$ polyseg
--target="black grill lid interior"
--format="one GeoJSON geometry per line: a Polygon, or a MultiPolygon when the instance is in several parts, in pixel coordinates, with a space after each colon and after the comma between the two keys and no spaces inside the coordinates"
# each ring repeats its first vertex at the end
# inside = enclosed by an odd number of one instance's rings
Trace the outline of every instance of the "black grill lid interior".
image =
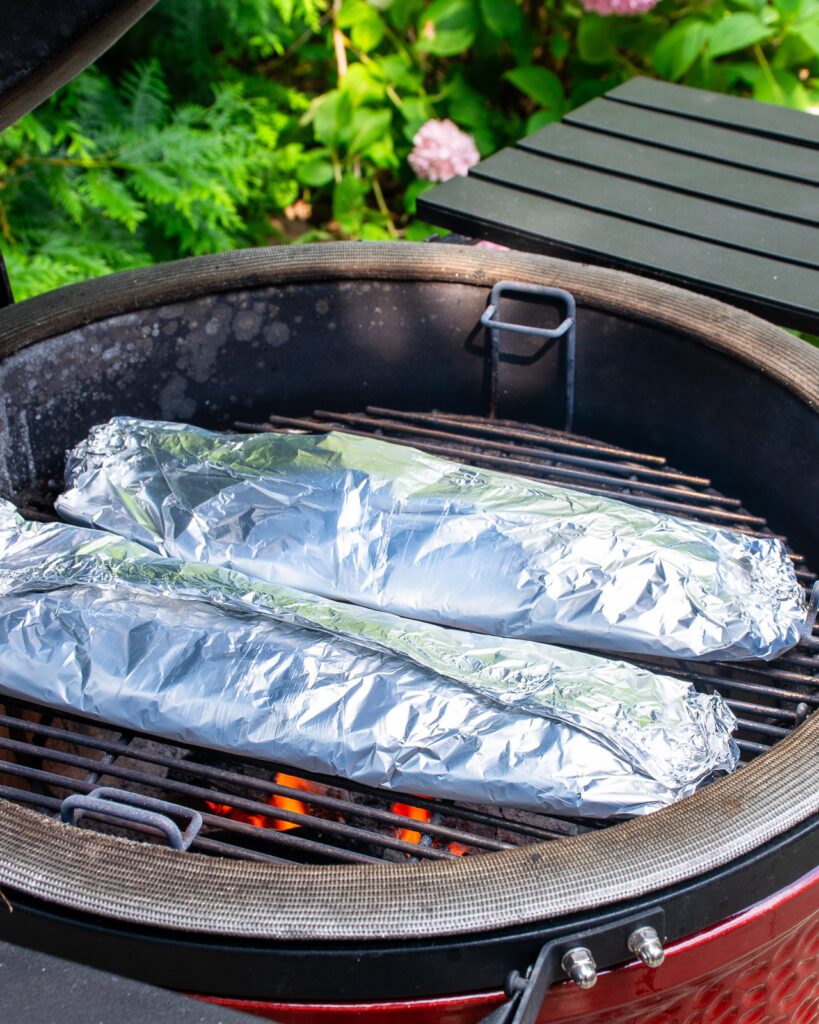
{"type": "Polygon", "coordinates": [[[155,4],[156,0],[25,0],[1,0],[0,5],[0,129],[7,127],[42,102],[96,59],[148,10],[155,4]]]}

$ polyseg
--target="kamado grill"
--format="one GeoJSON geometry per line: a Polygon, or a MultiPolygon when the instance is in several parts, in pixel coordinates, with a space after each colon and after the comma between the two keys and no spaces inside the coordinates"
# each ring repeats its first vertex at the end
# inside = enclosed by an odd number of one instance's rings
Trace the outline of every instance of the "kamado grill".
{"type": "MultiPolygon", "coordinates": [[[[813,1022],[819,1013],[819,874],[816,868],[819,651],[814,598],[803,643],[772,663],[664,663],[661,670],[723,695],[739,720],[740,769],[666,810],[616,825],[378,791],[343,779],[180,745],[19,701],[5,700],[0,713],[0,885],[15,913],[0,912],[2,938],[284,1022],[354,1021],[467,1022],[813,1022]]],[[[466,463],[543,479],[699,520],[786,538],[800,582],[816,596],[819,423],[819,354],[778,328],[719,302],[619,272],[517,253],[488,252],[460,246],[360,243],[237,252],[130,272],[66,288],[0,311],[1,488],[29,518],[51,518],[67,449],[113,414],[184,420],[215,429],[376,435],[466,463]]]]}

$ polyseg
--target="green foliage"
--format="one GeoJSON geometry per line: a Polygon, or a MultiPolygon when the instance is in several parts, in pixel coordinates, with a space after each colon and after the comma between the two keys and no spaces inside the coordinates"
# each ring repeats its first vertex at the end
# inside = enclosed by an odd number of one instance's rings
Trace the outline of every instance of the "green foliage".
{"type": "Polygon", "coordinates": [[[485,156],[637,73],[800,108],[819,105],[819,0],[664,0],[642,17],[605,17],[584,12],[578,0],[164,0],[93,67],[0,137],[0,240],[18,297],[125,267],[240,246],[336,237],[421,238],[431,229],[415,219],[416,201],[429,184],[415,179],[407,160],[415,133],[428,118],[449,118],[472,136],[485,156]]]}

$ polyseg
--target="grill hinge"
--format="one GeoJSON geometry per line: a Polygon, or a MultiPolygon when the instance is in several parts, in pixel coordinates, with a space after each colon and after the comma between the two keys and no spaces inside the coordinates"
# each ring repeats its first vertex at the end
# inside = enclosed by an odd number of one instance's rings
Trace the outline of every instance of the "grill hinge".
{"type": "Polygon", "coordinates": [[[506,984],[507,1001],[481,1020],[478,1024],[536,1024],[549,988],[557,982],[569,978],[582,988],[591,988],[595,984],[597,968],[610,967],[635,957],[651,968],[662,964],[664,955],[661,943],[665,936],[665,913],[660,907],[643,913],[620,919],[595,929],[554,939],[543,946],[534,963],[522,977],[517,971],[510,972],[506,984]]]}

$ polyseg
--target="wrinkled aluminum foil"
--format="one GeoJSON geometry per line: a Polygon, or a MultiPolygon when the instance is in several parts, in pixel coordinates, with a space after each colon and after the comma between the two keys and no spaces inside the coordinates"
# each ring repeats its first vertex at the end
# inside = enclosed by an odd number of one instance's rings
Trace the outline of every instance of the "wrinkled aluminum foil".
{"type": "Polygon", "coordinates": [[[523,641],[501,641],[331,601],[214,566],[164,558],[112,534],[61,524],[26,523],[4,502],[0,507],[0,692],[89,715],[115,725],[156,734],[169,739],[249,755],[400,791],[574,815],[600,817],[637,815],[670,803],[737,765],[733,715],[718,695],[701,695],[683,681],[586,654],[523,641]]]}
{"type": "Polygon", "coordinates": [[[66,492],[57,500],[60,513],[68,519],[109,530],[138,541],[165,555],[231,567],[265,580],[431,622],[488,633],[615,652],[692,659],[772,658],[798,643],[805,616],[804,596],[782,542],[663,515],[607,498],[459,464],[379,440],[336,433],[315,436],[271,434],[235,436],[212,433],[186,425],[119,418],[98,427],[68,457],[66,492]]]}

